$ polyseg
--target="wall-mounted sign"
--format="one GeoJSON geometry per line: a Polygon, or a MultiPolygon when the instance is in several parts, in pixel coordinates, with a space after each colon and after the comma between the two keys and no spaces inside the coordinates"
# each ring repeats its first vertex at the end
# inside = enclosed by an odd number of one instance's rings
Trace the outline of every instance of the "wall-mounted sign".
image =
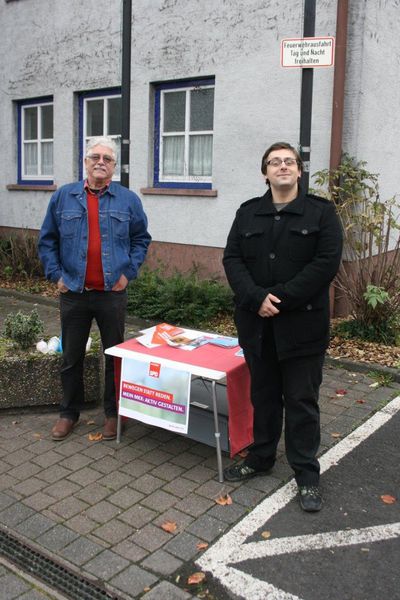
{"type": "Polygon", "coordinates": [[[333,66],[334,62],[334,53],[335,37],[310,37],[304,38],[285,39],[281,41],[281,66],[290,68],[297,67],[304,68],[327,67],[333,66]]]}

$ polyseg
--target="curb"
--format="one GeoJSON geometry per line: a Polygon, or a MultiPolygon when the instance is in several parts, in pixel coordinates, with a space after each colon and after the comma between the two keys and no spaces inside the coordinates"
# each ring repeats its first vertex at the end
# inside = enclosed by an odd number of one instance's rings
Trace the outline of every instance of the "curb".
{"type": "Polygon", "coordinates": [[[364,373],[376,372],[391,376],[392,380],[396,382],[400,382],[400,370],[398,369],[374,363],[357,363],[345,358],[334,358],[327,355],[325,358],[325,364],[336,367],[341,367],[346,370],[364,373]]]}

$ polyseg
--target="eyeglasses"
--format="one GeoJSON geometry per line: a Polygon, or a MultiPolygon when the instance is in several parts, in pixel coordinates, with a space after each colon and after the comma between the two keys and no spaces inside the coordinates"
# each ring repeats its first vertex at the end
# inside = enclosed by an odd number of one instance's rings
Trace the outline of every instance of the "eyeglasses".
{"type": "Polygon", "coordinates": [[[115,162],[114,158],[108,155],[92,154],[91,154],[86,157],[94,163],[100,161],[101,158],[104,163],[109,164],[115,162]]]}
{"type": "Polygon", "coordinates": [[[295,158],[291,157],[286,157],[282,159],[278,157],[276,157],[271,159],[266,162],[267,165],[277,167],[281,166],[282,163],[285,163],[286,166],[292,166],[296,164],[297,164],[297,160],[295,158]]]}

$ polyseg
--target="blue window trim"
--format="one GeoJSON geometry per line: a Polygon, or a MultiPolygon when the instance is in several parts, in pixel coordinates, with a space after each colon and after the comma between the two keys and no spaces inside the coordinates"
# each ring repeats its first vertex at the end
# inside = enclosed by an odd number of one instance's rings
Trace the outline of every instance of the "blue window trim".
{"type": "Polygon", "coordinates": [[[83,124],[84,104],[84,100],[88,98],[102,97],[106,96],[119,95],[121,94],[121,87],[114,87],[116,88],[111,88],[94,90],[89,92],[81,92],[79,95],[79,179],[82,180],[83,176],[83,151],[84,143],[83,145],[84,137],[83,124]]]}
{"type": "Polygon", "coordinates": [[[177,182],[159,182],[159,155],[161,136],[160,126],[161,96],[161,91],[168,89],[177,89],[198,86],[215,85],[215,77],[210,78],[200,79],[181,80],[178,82],[171,82],[155,84],[155,108],[154,139],[154,172],[153,187],[181,189],[212,189],[212,183],[204,182],[200,183],[186,182],[181,181],[177,182]]]}
{"type": "Polygon", "coordinates": [[[38,97],[20,101],[17,102],[17,106],[18,110],[17,115],[17,130],[18,134],[17,149],[18,160],[17,167],[17,183],[23,185],[54,185],[54,179],[30,180],[22,177],[22,107],[37,104],[54,104],[54,100],[53,96],[47,96],[45,97],[38,97]]]}

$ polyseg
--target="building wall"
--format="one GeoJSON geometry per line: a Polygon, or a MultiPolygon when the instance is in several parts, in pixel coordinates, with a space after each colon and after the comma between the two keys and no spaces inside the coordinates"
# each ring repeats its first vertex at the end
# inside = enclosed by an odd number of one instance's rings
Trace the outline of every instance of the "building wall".
{"type": "MultiPolygon", "coordinates": [[[[303,1],[284,3],[279,0],[136,0],[132,4],[131,187],[141,195],[147,213],[154,242],[153,257],[166,256],[182,265],[193,259],[215,271],[235,212],[240,203],[265,191],[265,184],[260,172],[260,158],[266,147],[276,140],[288,140],[297,146],[299,139],[301,70],[280,68],[280,42],[283,38],[303,36],[303,1]],[[143,194],[139,191],[152,185],[154,82],[215,76],[213,187],[219,194],[215,197],[143,194]]],[[[0,73],[0,129],[5,150],[0,166],[0,225],[9,228],[25,227],[39,229],[51,194],[41,191],[8,191],[5,185],[16,183],[16,101],[46,95],[54,95],[54,131],[55,184],[59,186],[78,177],[78,92],[120,86],[122,2],[103,0],[15,0],[0,4],[0,17],[5,34],[0,39],[0,55],[7,58],[0,73]]],[[[396,192],[397,169],[393,169],[399,126],[396,115],[400,100],[398,26],[398,0],[376,2],[351,2],[350,8],[345,111],[344,146],[349,153],[368,161],[370,169],[381,171],[382,192],[390,195],[396,192]]],[[[333,69],[314,69],[311,172],[327,167],[329,162],[333,69]]],[[[336,1],[318,0],[315,35],[334,36],[336,25],[336,1]]]]}

